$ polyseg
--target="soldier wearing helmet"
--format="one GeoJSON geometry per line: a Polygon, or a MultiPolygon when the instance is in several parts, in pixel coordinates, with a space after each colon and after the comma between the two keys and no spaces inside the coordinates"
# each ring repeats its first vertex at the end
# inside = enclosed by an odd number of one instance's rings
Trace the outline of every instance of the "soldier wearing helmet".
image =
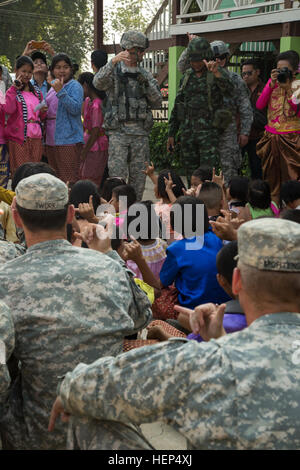
{"type": "MultiPolygon", "coordinates": [[[[224,104],[232,113],[233,117],[232,121],[220,137],[219,142],[219,150],[222,170],[226,183],[233,177],[239,174],[242,166],[242,157],[241,148],[247,145],[253,119],[253,113],[248,89],[243,80],[237,73],[231,72],[226,68],[230,53],[229,49],[223,41],[215,40],[210,45],[214,59],[232,81],[234,84],[234,90],[231,96],[224,96],[224,104]]],[[[182,73],[189,67],[188,48],[181,54],[177,66],[182,73]]],[[[190,42],[198,36],[188,34],[190,42]]]]}
{"type": "Polygon", "coordinates": [[[187,49],[186,55],[190,65],[182,78],[169,123],[168,151],[174,147],[175,139],[179,130],[182,157],[188,179],[194,170],[201,164],[205,164],[216,167],[219,163],[218,143],[220,134],[232,119],[231,113],[223,107],[223,97],[232,95],[233,84],[227,74],[219,67],[217,62],[213,60],[213,53],[208,42],[205,38],[193,37],[187,49]]]}
{"type": "Polygon", "coordinates": [[[104,126],[109,137],[109,158],[108,165],[110,177],[128,176],[128,183],[135,187],[138,200],[142,198],[144,190],[146,176],[143,172],[146,161],[150,161],[149,140],[149,134],[153,125],[152,108],[161,107],[162,97],[157,82],[152,75],[139,65],[143,58],[144,52],[149,45],[149,41],[143,33],[136,31],[128,31],[123,34],[120,43],[123,50],[98,71],[94,79],[94,87],[107,92],[107,100],[104,111],[104,126]]]}

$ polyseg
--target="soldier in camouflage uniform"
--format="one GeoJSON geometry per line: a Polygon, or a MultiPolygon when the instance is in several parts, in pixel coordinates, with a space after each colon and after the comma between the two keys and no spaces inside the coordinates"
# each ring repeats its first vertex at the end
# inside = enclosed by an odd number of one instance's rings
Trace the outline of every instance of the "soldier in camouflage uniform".
{"type": "MultiPolygon", "coordinates": [[[[221,165],[225,181],[228,182],[233,176],[237,176],[240,172],[242,164],[242,160],[241,147],[247,145],[253,119],[253,113],[251,105],[249,92],[242,78],[237,73],[228,71],[226,67],[229,55],[229,49],[223,41],[213,41],[211,45],[213,56],[223,70],[230,78],[234,85],[234,92],[230,95],[224,96],[224,106],[228,108],[232,113],[233,118],[232,121],[222,134],[218,140],[218,148],[220,153],[221,165]],[[237,125],[237,120],[239,127],[239,131],[237,125]]],[[[188,52],[186,49],[181,55],[177,64],[179,71],[183,73],[189,68],[188,60],[188,52]]],[[[193,40],[194,35],[189,35],[190,40],[193,40]]]]}
{"type": "Polygon", "coordinates": [[[2,413],[2,406],[5,402],[8,393],[8,389],[10,384],[10,378],[9,373],[7,367],[7,362],[11,355],[14,348],[15,339],[14,332],[14,326],[12,318],[9,310],[7,306],[0,300],[0,417],[2,413]]]}
{"type": "Polygon", "coordinates": [[[137,310],[132,292],[132,280],[116,252],[98,253],[92,250],[73,247],[66,239],[66,224],[71,222],[75,212],[74,207],[68,205],[68,188],[62,181],[49,174],[42,173],[23,179],[16,188],[16,196],[12,205],[15,222],[23,226],[28,248],[25,254],[6,263],[0,270],[0,296],[10,308],[15,326],[16,345],[12,354],[21,364],[19,375],[13,384],[5,410],[0,417],[0,429],[5,448],[22,449],[66,449],[67,426],[60,423],[55,433],[50,435],[47,431],[48,418],[55,395],[58,376],[62,375],[82,361],[89,363],[105,355],[116,355],[122,352],[124,336],[133,334],[148,324],[151,317],[151,310],[146,295],[140,293],[147,302],[142,309],[137,310]]]}
{"type": "Polygon", "coordinates": [[[109,137],[109,158],[108,165],[110,177],[125,177],[129,174],[128,183],[135,187],[138,201],[142,199],[146,176],[143,172],[146,161],[150,161],[149,140],[149,134],[153,125],[153,120],[151,108],[161,107],[162,97],[157,82],[150,73],[139,66],[145,50],[148,46],[148,38],[143,34],[136,31],[128,31],[121,37],[121,46],[123,50],[98,71],[94,79],[94,87],[107,92],[107,99],[104,111],[104,127],[109,137]]]}
{"type": "Polygon", "coordinates": [[[233,292],[238,296],[246,316],[248,327],[242,331],[227,335],[222,327],[225,305],[205,304],[191,311],[191,326],[196,324],[202,337],[208,342],[199,343],[176,338],[157,345],[140,348],[115,358],[100,359],[91,365],[80,364],[74,371],[67,374],[59,387],[59,396],[54,405],[50,422],[51,429],[56,417],[65,410],[73,415],[89,417],[94,421],[102,419],[115,420],[137,424],[161,420],[171,425],[187,438],[189,449],[300,449],[300,407],[299,392],[300,370],[300,315],[299,311],[300,269],[300,226],[294,222],[278,219],[261,219],[245,223],[238,231],[239,262],[233,277],[233,292]],[[204,326],[199,326],[200,317],[204,326]]]}
{"type": "Polygon", "coordinates": [[[203,38],[194,38],[190,43],[187,50],[187,59],[190,63],[190,67],[185,73],[181,81],[169,122],[169,136],[167,146],[170,151],[173,147],[176,135],[179,129],[182,158],[182,162],[186,169],[186,174],[189,178],[195,169],[202,163],[214,167],[218,165],[219,161],[218,145],[223,125],[228,125],[231,120],[231,115],[227,111],[227,118],[220,114],[224,97],[232,95],[233,85],[227,74],[212,61],[213,55],[209,43],[203,38]]]}

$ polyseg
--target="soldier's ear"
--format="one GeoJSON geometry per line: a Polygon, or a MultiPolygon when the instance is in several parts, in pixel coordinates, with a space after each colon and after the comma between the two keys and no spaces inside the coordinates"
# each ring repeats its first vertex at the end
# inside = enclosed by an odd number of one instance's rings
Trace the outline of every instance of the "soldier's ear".
{"type": "Polygon", "coordinates": [[[237,296],[241,290],[242,286],[241,274],[240,269],[236,267],[235,269],[234,267],[232,282],[232,290],[233,294],[237,296]]]}
{"type": "Polygon", "coordinates": [[[70,224],[71,224],[75,215],[75,209],[73,204],[71,204],[68,206],[67,219],[67,223],[70,224]]]}

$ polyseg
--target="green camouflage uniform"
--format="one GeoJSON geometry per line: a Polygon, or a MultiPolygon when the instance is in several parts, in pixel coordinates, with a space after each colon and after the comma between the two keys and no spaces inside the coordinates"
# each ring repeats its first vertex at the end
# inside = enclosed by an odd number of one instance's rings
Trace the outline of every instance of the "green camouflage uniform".
{"type": "Polygon", "coordinates": [[[26,252],[26,248],[23,245],[14,243],[13,242],[9,242],[0,238],[0,266],[7,262],[8,261],[17,257],[20,256],[26,252]]]}
{"type": "MultiPolygon", "coordinates": [[[[26,254],[7,262],[0,270],[0,297],[11,309],[15,330],[15,347],[13,353],[15,359],[20,362],[19,375],[13,384],[5,410],[0,417],[0,431],[7,446],[16,449],[66,449],[67,426],[60,422],[54,433],[48,433],[47,429],[50,411],[54,400],[58,377],[63,375],[81,361],[90,363],[106,355],[116,355],[122,352],[124,337],[135,333],[147,325],[151,318],[151,307],[146,295],[139,290],[139,306],[135,301],[136,286],[129,271],[124,267],[124,263],[116,252],[111,251],[106,255],[93,250],[73,247],[69,242],[63,239],[56,239],[35,244],[29,247],[26,254]]],[[[39,209],[45,212],[64,208],[68,200],[68,188],[63,182],[49,174],[38,174],[21,180],[16,189],[16,201],[19,207],[30,210],[39,209]]]]}
{"type": "MultiPolygon", "coordinates": [[[[118,176],[126,178],[129,172],[128,183],[134,186],[137,194],[137,199],[141,200],[143,195],[146,176],[143,172],[146,161],[150,162],[149,134],[153,125],[152,108],[160,108],[162,101],[162,96],[157,82],[152,75],[141,67],[126,67],[123,62],[113,65],[111,61],[99,70],[94,79],[94,85],[97,89],[106,91],[107,97],[104,112],[104,127],[109,137],[109,159],[108,164],[110,177],[118,176]]],[[[137,33],[137,41],[141,41],[141,33],[137,33]]],[[[127,44],[128,49],[133,44],[127,44]]]]}
{"type": "MultiPolygon", "coordinates": [[[[253,119],[253,113],[250,100],[250,96],[248,88],[242,78],[236,73],[223,68],[224,71],[234,84],[234,91],[229,95],[224,95],[224,105],[231,110],[233,117],[232,121],[222,134],[220,134],[217,143],[223,173],[226,183],[233,177],[239,175],[242,165],[242,154],[237,138],[239,134],[245,135],[249,136],[253,119]],[[239,133],[237,128],[237,116],[239,116],[240,126],[239,133]]],[[[187,49],[183,51],[176,66],[181,73],[185,73],[190,66],[189,58],[187,49]]]]}
{"type": "MultiPolygon", "coordinates": [[[[91,365],[80,364],[64,378],[59,387],[59,393],[65,409],[73,415],[91,419],[91,428],[95,436],[96,420],[111,420],[136,425],[160,420],[172,426],[186,438],[190,449],[300,449],[300,399],[299,392],[300,370],[300,313],[276,312],[276,305],[273,313],[258,317],[244,330],[204,343],[175,338],[158,345],[143,347],[117,357],[100,359],[91,365]]],[[[259,270],[291,272],[300,272],[300,226],[293,222],[277,219],[266,219],[248,222],[242,225],[238,232],[239,262],[259,270]]],[[[85,431],[88,437],[88,424],[85,431]]]]}
{"type": "Polygon", "coordinates": [[[160,420],[171,425],[187,438],[190,449],[298,449],[300,445],[300,415],[299,392],[300,367],[292,365],[293,343],[300,335],[300,314],[279,313],[264,316],[258,319],[245,330],[207,343],[199,343],[192,341],[182,344],[181,340],[170,340],[164,344],[140,348],[115,358],[100,359],[92,365],[80,365],[72,372],[67,375],[60,389],[60,394],[66,410],[74,414],[100,420],[104,419],[139,424],[160,420]]]}
{"type": "Polygon", "coordinates": [[[9,373],[7,367],[7,362],[11,355],[14,348],[15,337],[14,336],[14,327],[13,320],[10,314],[8,307],[0,300],[0,417],[2,413],[2,406],[5,402],[8,393],[8,389],[10,384],[10,380],[9,373]]]}
{"type": "MultiPolygon", "coordinates": [[[[189,178],[195,169],[204,164],[217,167],[219,162],[219,143],[221,131],[217,128],[213,127],[214,113],[209,110],[208,97],[207,73],[211,73],[205,70],[200,78],[196,76],[194,71],[188,70],[190,77],[184,89],[178,92],[169,122],[169,136],[175,137],[178,130],[180,130],[180,141],[182,157],[182,163],[186,169],[186,173],[189,178]],[[183,116],[181,116],[182,112],[177,105],[182,101],[184,104],[183,116]]],[[[219,69],[222,76],[219,78],[213,77],[213,81],[211,89],[211,98],[213,111],[217,110],[223,106],[223,98],[230,95],[233,89],[233,85],[231,81],[223,70],[219,69]]],[[[185,74],[181,81],[181,86],[185,78],[185,74]]]]}
{"type": "Polygon", "coordinates": [[[89,363],[104,355],[116,355],[122,352],[124,336],[133,334],[147,325],[151,317],[151,309],[145,309],[143,316],[136,316],[127,275],[120,263],[116,252],[110,252],[109,256],[90,250],[74,247],[66,240],[56,240],[37,244],[29,248],[26,254],[6,263],[0,270],[1,297],[11,309],[15,326],[16,344],[13,355],[21,362],[20,379],[16,381],[10,395],[9,406],[6,414],[0,418],[0,429],[15,449],[65,449],[67,427],[60,423],[54,433],[47,433],[48,419],[55,396],[58,376],[62,375],[82,361],[89,363]]]}

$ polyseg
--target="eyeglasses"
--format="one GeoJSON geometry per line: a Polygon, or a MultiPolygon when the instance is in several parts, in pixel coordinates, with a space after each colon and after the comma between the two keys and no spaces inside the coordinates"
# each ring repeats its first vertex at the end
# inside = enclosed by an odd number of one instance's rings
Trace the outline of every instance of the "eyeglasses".
{"type": "Polygon", "coordinates": [[[246,71],[241,73],[242,77],[247,76],[251,76],[253,73],[253,71],[246,71]]]}
{"type": "Polygon", "coordinates": [[[218,58],[220,61],[221,61],[227,58],[227,54],[221,54],[223,55],[218,55],[214,57],[215,62],[218,58]]]}

